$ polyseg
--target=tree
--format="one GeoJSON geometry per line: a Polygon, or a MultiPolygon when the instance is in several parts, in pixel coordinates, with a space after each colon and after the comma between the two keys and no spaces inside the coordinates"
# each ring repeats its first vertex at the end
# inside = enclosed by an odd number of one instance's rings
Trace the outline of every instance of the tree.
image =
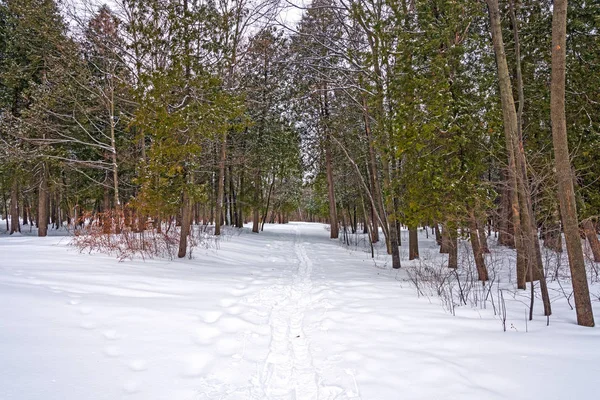
{"type": "Polygon", "coordinates": [[[565,109],[566,51],[567,0],[554,0],[552,27],[552,69],[551,92],[551,114],[553,145],[555,156],[555,167],[558,184],[558,195],[560,203],[561,217],[566,241],[576,307],[578,325],[594,327],[594,320],[589,291],[582,248],[579,233],[579,227],[576,202],[569,156],[565,109]]]}

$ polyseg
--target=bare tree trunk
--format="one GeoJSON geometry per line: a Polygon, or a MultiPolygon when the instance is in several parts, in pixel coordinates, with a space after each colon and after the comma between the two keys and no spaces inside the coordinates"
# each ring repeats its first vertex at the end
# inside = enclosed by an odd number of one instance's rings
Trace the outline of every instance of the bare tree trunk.
{"type": "Polygon", "coordinates": [[[252,232],[259,233],[259,228],[260,224],[259,217],[259,201],[260,195],[259,197],[260,189],[260,172],[257,172],[255,178],[255,186],[253,206],[253,225],[252,232]]]}
{"type": "Polygon", "coordinates": [[[532,279],[540,280],[546,315],[550,315],[550,303],[543,274],[543,266],[539,244],[539,239],[537,233],[537,226],[531,200],[531,192],[527,175],[526,164],[527,164],[524,152],[522,127],[523,125],[522,119],[524,106],[524,93],[521,66],[518,21],[516,14],[513,0],[510,0],[509,5],[510,16],[513,24],[513,32],[515,48],[516,83],[518,96],[518,109],[516,110],[517,124],[517,133],[516,142],[513,137],[513,140],[517,162],[517,175],[519,191],[519,195],[521,203],[523,234],[524,241],[527,251],[527,256],[528,266],[531,270],[528,276],[533,277],[532,279]]]}
{"type": "Polygon", "coordinates": [[[335,193],[334,179],[333,175],[331,142],[329,138],[329,132],[326,136],[325,151],[326,166],[327,182],[328,189],[329,211],[330,233],[330,238],[337,239],[339,235],[338,227],[337,212],[335,193]]]}
{"type": "MultiPolygon", "coordinates": [[[[378,208],[377,213],[381,218],[385,220],[385,209],[383,205],[381,189],[377,172],[377,164],[371,129],[368,107],[365,96],[363,94],[363,115],[365,126],[365,133],[367,137],[369,152],[369,159],[367,168],[373,200],[374,200],[371,205],[372,211],[371,222],[372,220],[372,226],[371,237],[372,243],[377,243],[379,240],[379,232],[375,208],[378,208]]],[[[386,233],[387,229],[385,222],[382,227],[386,233]]],[[[389,236],[389,232],[384,234],[389,236]]]]}
{"type": "Polygon", "coordinates": [[[449,254],[451,245],[450,240],[449,228],[447,224],[446,224],[442,226],[441,238],[440,253],[443,254],[449,254]]]}
{"type": "Polygon", "coordinates": [[[386,239],[389,244],[388,251],[392,256],[392,265],[394,269],[398,269],[401,267],[400,258],[396,220],[396,213],[395,213],[393,197],[391,187],[391,171],[389,171],[389,165],[386,160],[383,164],[384,170],[384,184],[389,193],[389,196],[386,200],[386,209],[388,224],[388,233],[389,235],[386,239]]]}
{"type": "MultiPolygon", "coordinates": [[[[10,227],[9,226],[9,221],[8,202],[5,191],[3,190],[2,193],[4,209],[4,214],[6,226],[6,231],[9,231],[10,227]]],[[[2,187],[3,189],[6,187],[4,186],[5,182],[4,179],[2,179],[2,187]]]]}
{"type": "Polygon", "coordinates": [[[477,271],[478,275],[478,280],[483,281],[483,282],[488,281],[488,272],[485,263],[479,237],[477,226],[476,218],[473,212],[470,216],[469,222],[470,238],[475,261],[477,271]]]}
{"type": "Polygon", "coordinates": [[[544,231],[543,233],[544,247],[548,248],[556,252],[562,253],[563,249],[562,242],[562,235],[560,223],[555,215],[548,218],[552,218],[550,222],[546,222],[543,227],[544,231]]]}
{"type": "Polygon", "coordinates": [[[479,237],[480,246],[482,253],[489,254],[490,252],[488,245],[487,238],[487,236],[485,232],[485,220],[480,220],[480,221],[477,225],[479,237]]]}
{"type": "Polygon", "coordinates": [[[38,190],[38,216],[37,220],[38,230],[38,236],[43,237],[47,236],[48,226],[48,185],[47,166],[44,162],[42,165],[41,178],[38,190]]]}
{"type": "Polygon", "coordinates": [[[10,234],[12,235],[13,233],[20,232],[19,214],[18,201],[18,185],[16,177],[13,180],[11,187],[10,210],[11,221],[10,224],[10,234]]]}
{"type": "Polygon", "coordinates": [[[553,142],[555,157],[555,168],[558,184],[558,193],[561,214],[567,249],[577,316],[578,325],[594,327],[594,319],[589,292],[582,247],[579,232],[577,209],[572,177],[567,136],[565,107],[566,49],[567,0],[554,0],[553,5],[552,34],[551,109],[551,118],[553,142]]]}
{"type": "Polygon", "coordinates": [[[238,199],[242,200],[238,200],[238,222],[237,227],[239,228],[243,228],[244,224],[244,211],[243,213],[244,205],[244,170],[242,167],[242,170],[240,174],[239,182],[238,199]]]}
{"type": "Polygon", "coordinates": [[[187,189],[184,189],[183,197],[182,212],[182,218],[179,243],[178,258],[185,258],[187,251],[187,239],[190,232],[192,210],[191,209],[191,202],[188,194],[187,189]]]}
{"type": "Polygon", "coordinates": [[[594,222],[589,218],[583,221],[583,225],[586,237],[590,245],[594,258],[594,262],[600,262],[600,241],[599,241],[594,222]]]}
{"type": "Polygon", "coordinates": [[[225,132],[221,144],[221,148],[219,164],[219,175],[217,183],[217,197],[215,215],[216,215],[215,222],[215,228],[214,235],[221,235],[221,223],[223,202],[225,186],[225,167],[227,152],[227,132],[225,132]]]}
{"type": "Polygon", "coordinates": [[[454,269],[458,269],[458,234],[456,228],[452,227],[453,228],[444,229],[445,232],[447,230],[448,252],[449,256],[448,267],[454,269]]]}
{"type": "Polygon", "coordinates": [[[120,233],[121,229],[121,206],[119,192],[118,165],[116,144],[115,127],[116,120],[114,113],[114,91],[112,79],[113,79],[113,75],[111,75],[111,87],[109,107],[110,127],[111,155],[112,161],[112,165],[114,205],[114,213],[115,233],[120,233]]]}
{"type": "Polygon", "coordinates": [[[418,259],[419,257],[418,235],[418,231],[417,228],[409,228],[409,260],[418,259]]]}
{"type": "Polygon", "coordinates": [[[270,185],[268,194],[267,199],[267,201],[265,209],[263,216],[261,227],[261,231],[263,231],[268,212],[269,211],[270,203],[272,192],[275,182],[275,174],[273,174],[272,181],[270,185]]]}
{"type": "Polygon", "coordinates": [[[551,315],[551,308],[542,268],[540,251],[535,245],[539,245],[531,205],[530,193],[526,176],[525,159],[521,138],[519,136],[520,130],[517,112],[515,106],[510,78],[502,36],[498,0],[487,0],[493,44],[496,59],[501,99],[504,129],[509,162],[508,174],[511,192],[511,204],[512,208],[515,243],[517,251],[517,284],[519,288],[525,289],[527,269],[531,268],[538,273],[540,280],[540,286],[544,303],[545,315],[551,315]]]}
{"type": "Polygon", "coordinates": [[[499,244],[513,248],[516,246],[515,239],[515,234],[513,222],[514,220],[512,214],[512,195],[508,175],[508,171],[504,171],[504,180],[506,183],[502,191],[501,200],[501,205],[498,228],[499,232],[498,239],[499,244]]]}
{"type": "Polygon", "coordinates": [[[435,223],[434,224],[434,229],[436,241],[436,243],[439,246],[443,245],[442,244],[442,236],[439,228],[439,224],[437,222],[435,223]]]}
{"type": "Polygon", "coordinates": [[[22,207],[22,211],[21,209],[22,217],[22,225],[28,225],[29,223],[28,218],[29,220],[28,200],[26,196],[24,195],[23,194],[22,207]]]}

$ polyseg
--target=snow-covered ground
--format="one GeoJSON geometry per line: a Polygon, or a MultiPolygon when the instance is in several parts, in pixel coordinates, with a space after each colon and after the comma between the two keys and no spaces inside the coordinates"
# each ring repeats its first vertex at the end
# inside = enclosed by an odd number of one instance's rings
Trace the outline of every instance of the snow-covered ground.
{"type": "MultiPolygon", "coordinates": [[[[553,295],[554,314],[548,327],[538,300],[534,321],[525,326],[527,295],[507,298],[507,332],[489,302],[457,308],[455,317],[441,306],[438,297],[418,296],[405,271],[391,271],[386,256],[379,255],[374,262],[367,252],[346,247],[329,239],[325,225],[293,223],[285,225],[270,225],[258,236],[247,231],[223,238],[216,249],[195,250],[194,259],[131,261],[117,262],[113,256],[81,254],[64,237],[0,236],[0,399],[79,400],[141,399],[146,400],[241,399],[299,400],[498,399],[596,399],[600,374],[600,328],[579,328],[564,296],[553,295]]],[[[422,259],[439,260],[434,243],[422,236],[421,249],[422,259]]],[[[596,319],[600,324],[600,303],[595,300],[596,319]]],[[[509,254],[497,248],[496,254],[509,254]]]]}

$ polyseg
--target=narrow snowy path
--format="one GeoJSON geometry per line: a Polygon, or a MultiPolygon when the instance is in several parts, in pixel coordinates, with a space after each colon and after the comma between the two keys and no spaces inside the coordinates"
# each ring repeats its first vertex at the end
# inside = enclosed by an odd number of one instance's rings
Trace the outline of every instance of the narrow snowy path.
{"type": "MultiPolygon", "coordinates": [[[[28,400],[164,400],[266,400],[529,399],[595,398],[597,378],[600,374],[600,330],[574,327],[569,309],[562,319],[559,301],[554,304],[557,315],[549,328],[541,318],[529,324],[527,334],[521,308],[509,320],[510,330],[505,333],[491,310],[464,308],[456,318],[444,311],[436,299],[417,298],[402,272],[392,271],[384,254],[373,263],[368,252],[350,250],[330,239],[325,225],[297,223],[269,226],[259,236],[246,231],[223,237],[218,248],[197,249],[192,260],[158,260],[117,262],[111,256],[81,254],[67,245],[67,238],[0,237],[0,399],[28,400]],[[562,379],[554,379],[558,370],[562,379]]],[[[422,242],[422,256],[435,249],[432,242],[422,242]]]]}

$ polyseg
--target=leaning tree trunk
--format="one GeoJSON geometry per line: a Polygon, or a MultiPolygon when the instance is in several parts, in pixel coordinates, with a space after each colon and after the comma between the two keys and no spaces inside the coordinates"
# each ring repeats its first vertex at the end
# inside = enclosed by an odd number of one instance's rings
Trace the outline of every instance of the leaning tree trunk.
{"type": "Polygon", "coordinates": [[[551,315],[550,302],[541,264],[541,259],[538,240],[532,211],[530,195],[525,170],[525,159],[521,140],[519,136],[520,131],[506,56],[502,36],[501,19],[497,0],[487,0],[494,51],[496,58],[504,128],[507,150],[509,157],[509,165],[508,172],[511,192],[511,203],[513,214],[513,221],[515,236],[515,243],[517,250],[517,287],[524,289],[527,278],[527,270],[530,268],[538,274],[544,306],[545,315],[551,315]]]}
{"type": "Polygon", "coordinates": [[[585,234],[590,246],[594,258],[594,262],[600,262],[600,241],[599,241],[594,222],[590,219],[586,219],[583,223],[585,234]]]}
{"type": "Polygon", "coordinates": [[[572,178],[566,127],[565,94],[567,0],[554,0],[553,7],[552,32],[551,85],[551,120],[556,173],[558,185],[558,194],[568,256],[577,316],[578,325],[594,327],[594,319],[586,273],[583,252],[579,234],[579,228],[576,202],[572,178]]]}
{"type": "Polygon", "coordinates": [[[550,301],[546,286],[540,249],[539,239],[537,233],[537,226],[531,200],[531,192],[526,167],[526,158],[524,153],[522,128],[523,124],[522,120],[524,105],[524,92],[521,68],[520,45],[518,22],[515,10],[514,0],[509,0],[509,11],[513,26],[513,33],[515,50],[516,80],[516,85],[518,96],[518,109],[516,110],[517,126],[517,134],[515,138],[513,134],[513,140],[516,157],[517,175],[519,191],[519,201],[521,201],[522,221],[524,243],[527,251],[527,258],[530,281],[536,280],[540,280],[540,284],[546,315],[550,315],[550,301]]]}

